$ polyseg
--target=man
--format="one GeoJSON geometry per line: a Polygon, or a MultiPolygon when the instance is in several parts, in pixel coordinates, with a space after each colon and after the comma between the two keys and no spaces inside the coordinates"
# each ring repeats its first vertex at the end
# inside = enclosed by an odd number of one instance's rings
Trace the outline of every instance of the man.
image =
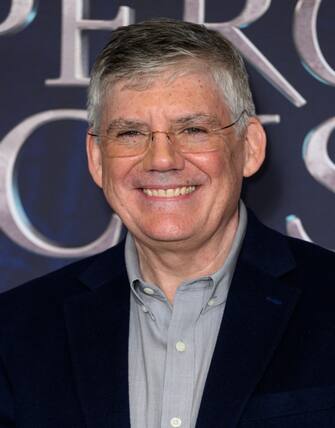
{"type": "Polygon", "coordinates": [[[240,201],[242,179],[256,173],[264,160],[265,134],[256,116],[243,62],[236,50],[218,33],[195,24],[166,20],[156,20],[117,29],[95,63],[89,93],[89,125],[87,149],[90,172],[114,211],[119,215],[129,231],[125,242],[105,252],[74,264],[2,295],[0,301],[1,332],[0,427],[82,427],[95,428],[126,427],[147,428],[170,427],[225,428],[240,427],[335,427],[334,257],[332,253],[309,244],[282,236],[259,223],[240,201]]]}

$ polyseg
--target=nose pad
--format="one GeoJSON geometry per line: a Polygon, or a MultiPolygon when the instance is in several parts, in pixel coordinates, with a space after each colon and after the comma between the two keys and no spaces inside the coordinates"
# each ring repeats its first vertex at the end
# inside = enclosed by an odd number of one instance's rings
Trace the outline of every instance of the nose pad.
{"type": "Polygon", "coordinates": [[[184,165],[184,160],[183,156],[179,153],[171,139],[170,135],[164,131],[152,131],[151,139],[143,160],[143,165],[146,170],[162,170],[160,171],[175,169],[182,169],[184,165]]]}
{"type": "Polygon", "coordinates": [[[151,131],[150,147],[151,146],[154,144],[155,136],[157,134],[161,134],[165,135],[166,139],[168,140],[169,144],[173,144],[171,138],[170,133],[167,131],[162,131],[156,130],[158,131],[151,131]]]}

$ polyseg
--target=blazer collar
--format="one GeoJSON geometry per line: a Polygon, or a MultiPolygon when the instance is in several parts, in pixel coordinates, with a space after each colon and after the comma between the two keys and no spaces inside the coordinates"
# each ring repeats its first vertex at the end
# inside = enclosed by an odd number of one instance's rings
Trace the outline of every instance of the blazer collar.
{"type": "Polygon", "coordinates": [[[94,257],[93,261],[88,266],[79,276],[79,280],[91,290],[96,290],[100,287],[108,283],[112,282],[115,277],[127,275],[124,257],[124,253],[125,241],[123,240],[117,245],[94,257]]]}
{"type": "Polygon", "coordinates": [[[295,260],[288,245],[288,241],[286,237],[262,224],[255,216],[252,211],[248,210],[248,224],[245,237],[241,251],[240,258],[248,264],[255,267],[256,269],[267,273],[271,276],[278,277],[295,268],[295,260]]]}

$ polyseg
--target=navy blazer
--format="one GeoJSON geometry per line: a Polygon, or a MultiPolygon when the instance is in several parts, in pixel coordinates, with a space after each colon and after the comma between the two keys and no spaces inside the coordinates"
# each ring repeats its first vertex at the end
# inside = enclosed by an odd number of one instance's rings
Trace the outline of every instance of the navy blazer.
{"type": "MultiPolygon", "coordinates": [[[[334,254],[308,243],[285,237],[261,224],[249,213],[248,227],[229,293],[221,327],[204,391],[196,428],[326,428],[335,427],[335,296],[334,254]]],[[[128,365],[129,287],[124,259],[122,243],[103,253],[78,262],[8,292],[0,296],[0,428],[129,428],[128,365]]]]}

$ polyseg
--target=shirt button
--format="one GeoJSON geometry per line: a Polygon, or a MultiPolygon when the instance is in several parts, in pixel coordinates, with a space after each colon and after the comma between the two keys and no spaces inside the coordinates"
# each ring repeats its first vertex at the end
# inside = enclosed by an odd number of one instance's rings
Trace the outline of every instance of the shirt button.
{"type": "Polygon", "coordinates": [[[180,418],[175,417],[170,420],[170,425],[175,428],[177,428],[181,426],[182,422],[180,418]]]}
{"type": "Polygon", "coordinates": [[[186,346],[184,342],[182,341],[178,341],[175,346],[176,346],[177,351],[180,352],[184,352],[186,350],[186,346]]]}
{"type": "Polygon", "coordinates": [[[215,297],[213,298],[211,298],[208,302],[208,306],[214,306],[216,304],[217,298],[215,297]]]}
{"type": "Polygon", "coordinates": [[[142,305],[142,310],[145,314],[146,313],[148,312],[148,308],[146,306],[142,305]]]}
{"type": "Polygon", "coordinates": [[[148,287],[146,287],[143,289],[144,293],[146,293],[148,295],[152,295],[154,294],[154,290],[148,287]]]}

